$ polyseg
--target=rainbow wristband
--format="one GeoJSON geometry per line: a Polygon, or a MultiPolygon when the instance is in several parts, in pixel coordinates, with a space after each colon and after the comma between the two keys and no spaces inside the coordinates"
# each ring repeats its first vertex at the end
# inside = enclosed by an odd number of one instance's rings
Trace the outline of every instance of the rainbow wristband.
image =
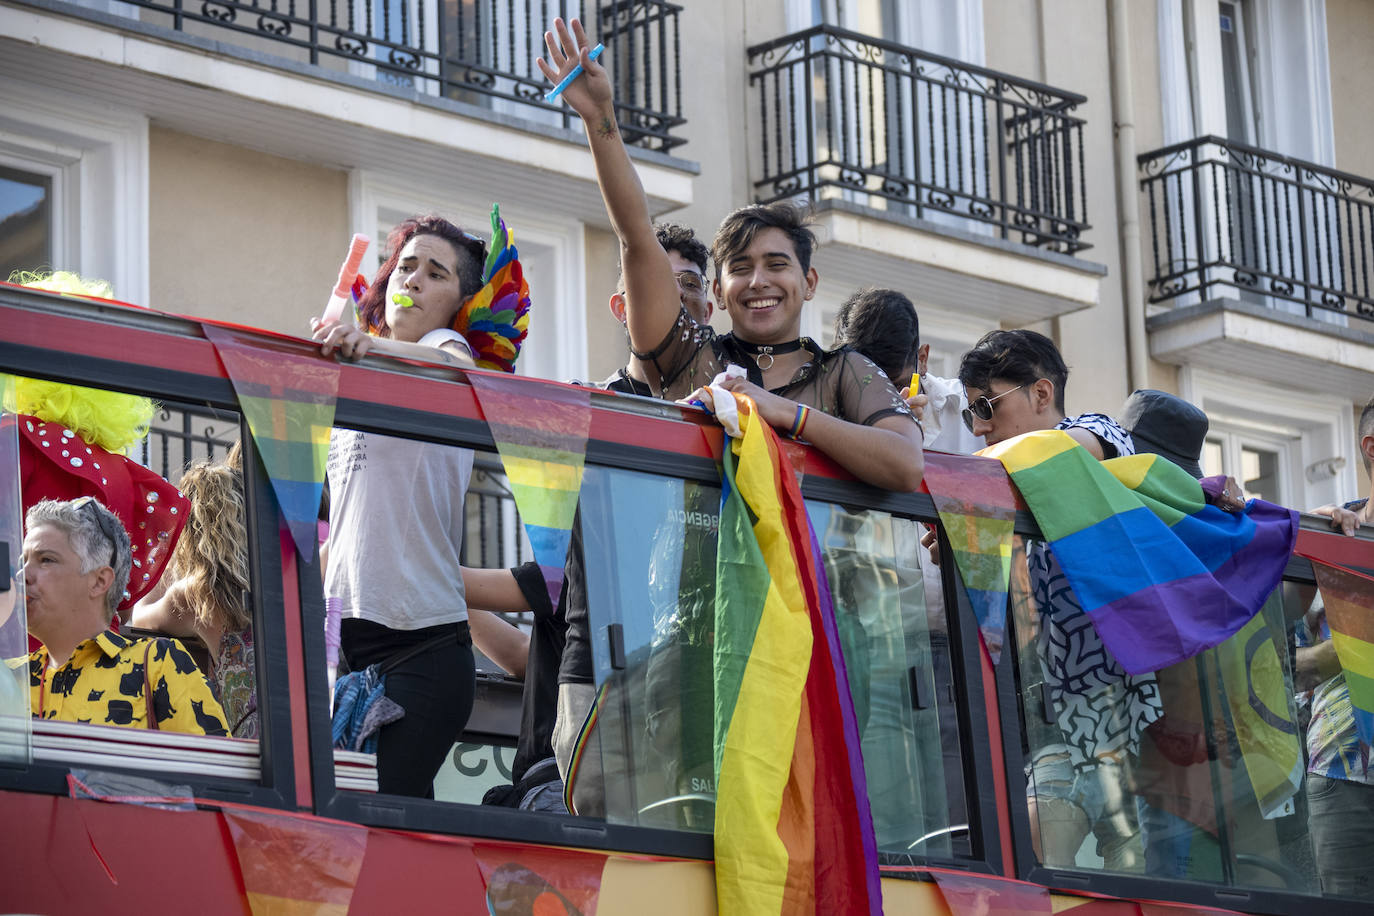
{"type": "Polygon", "coordinates": [[[787,436],[792,439],[799,439],[801,436],[811,409],[804,405],[799,404],[796,416],[787,436]]]}

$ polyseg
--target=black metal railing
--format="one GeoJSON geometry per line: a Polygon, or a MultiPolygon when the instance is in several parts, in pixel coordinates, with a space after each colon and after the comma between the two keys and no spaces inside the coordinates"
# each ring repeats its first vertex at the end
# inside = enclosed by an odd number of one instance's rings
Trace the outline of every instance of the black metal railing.
{"type": "Polygon", "coordinates": [[[1229,286],[1251,294],[1299,304],[1308,316],[1341,313],[1374,320],[1374,181],[1212,136],[1206,136],[1139,156],[1142,191],[1149,214],[1153,273],[1149,301],[1158,302],[1194,294],[1206,300],[1216,286],[1229,286]]]}
{"type": "MultiPolygon", "coordinates": [[[[192,463],[199,460],[223,460],[239,437],[239,414],[228,411],[218,411],[201,405],[164,401],[153,419],[148,435],[133,455],[137,461],[175,484],[192,463]]],[[[499,459],[491,453],[478,453],[465,501],[465,531],[460,557],[464,565],[487,568],[507,568],[523,563],[527,552],[521,521],[499,459]]]]}
{"type": "Polygon", "coordinates": [[[561,99],[549,104],[543,97],[549,86],[534,62],[546,53],[542,35],[556,17],[580,16],[607,49],[606,58],[616,84],[618,116],[630,143],[665,152],[686,141],[672,132],[686,122],[682,117],[679,53],[679,5],[661,0],[612,0],[585,10],[583,0],[168,0],[126,0],[138,19],[196,34],[393,85],[409,86],[426,95],[441,96],[568,127],[577,121],[561,99]]]}
{"type": "Polygon", "coordinates": [[[1086,97],[835,27],[818,26],[748,49],[751,86],[756,89],[762,167],[754,191],[761,202],[802,195],[818,200],[844,192],[860,198],[859,202],[922,218],[957,219],[971,226],[992,225],[1002,238],[1070,254],[1089,247],[1081,238],[1088,227],[1085,196],[1083,120],[1070,114],[1086,97]]]}

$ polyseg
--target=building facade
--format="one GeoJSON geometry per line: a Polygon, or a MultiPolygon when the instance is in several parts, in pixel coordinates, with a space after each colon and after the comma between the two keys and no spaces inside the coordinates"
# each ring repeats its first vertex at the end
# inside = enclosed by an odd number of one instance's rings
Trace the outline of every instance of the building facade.
{"type": "Polygon", "coordinates": [[[616,251],[577,118],[546,102],[536,66],[546,16],[581,14],[607,46],[622,117],[653,211],[710,235],[723,213],[745,202],[802,196],[815,203],[821,286],[807,330],[825,339],[837,305],[861,284],[897,287],[917,302],[935,373],[952,374],[961,352],[989,328],[1031,326],[1055,337],[1072,368],[1068,409],[1115,411],[1133,387],[1163,387],[1196,401],[1212,418],[1205,467],[1237,476],[1252,494],[1307,508],[1365,491],[1368,480],[1353,448],[1359,408],[1374,392],[1374,25],[1374,5],[1362,0],[723,0],[613,0],[600,4],[507,0],[0,0],[0,268],[55,266],[110,279],[119,297],[169,312],[223,318],[302,336],[321,307],[353,231],[381,239],[400,217],[433,210],[482,232],[494,200],[516,232],[537,308],[522,372],[556,378],[602,378],[625,358],[624,335],[605,307],[617,277],[616,251]]]}

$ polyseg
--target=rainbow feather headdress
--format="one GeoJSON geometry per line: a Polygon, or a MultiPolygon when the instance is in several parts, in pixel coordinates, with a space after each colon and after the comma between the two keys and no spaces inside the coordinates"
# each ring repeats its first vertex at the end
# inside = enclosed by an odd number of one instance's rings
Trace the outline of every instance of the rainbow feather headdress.
{"type": "Polygon", "coordinates": [[[474,351],[477,368],[514,372],[514,364],[527,333],[531,303],[528,284],[525,280],[512,235],[500,215],[499,206],[494,204],[491,213],[492,234],[488,256],[483,273],[484,286],[464,303],[455,318],[454,329],[462,334],[474,351]]]}

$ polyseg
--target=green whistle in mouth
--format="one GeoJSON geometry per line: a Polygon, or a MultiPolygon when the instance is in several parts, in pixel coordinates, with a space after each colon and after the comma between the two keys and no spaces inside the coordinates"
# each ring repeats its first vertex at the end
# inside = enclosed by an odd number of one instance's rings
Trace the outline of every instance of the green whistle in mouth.
{"type": "Polygon", "coordinates": [[[400,293],[398,293],[393,295],[392,299],[393,303],[404,308],[414,307],[413,299],[407,295],[400,293]]]}

